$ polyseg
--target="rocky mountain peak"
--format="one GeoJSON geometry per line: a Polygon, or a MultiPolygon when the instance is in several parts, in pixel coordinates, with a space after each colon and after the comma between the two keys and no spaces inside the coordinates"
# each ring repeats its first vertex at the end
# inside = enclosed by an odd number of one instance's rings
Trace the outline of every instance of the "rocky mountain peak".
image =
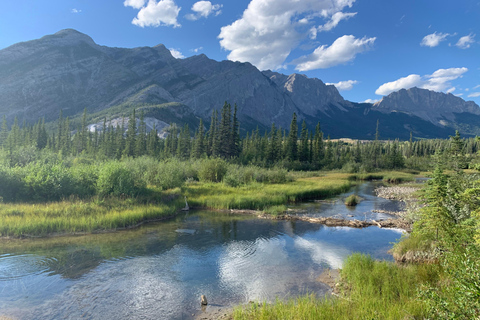
{"type": "Polygon", "coordinates": [[[83,42],[96,47],[96,44],[91,37],[76,30],[72,29],[64,29],[54,34],[46,36],[39,40],[42,41],[48,42],[49,45],[64,46],[76,45],[83,42]]]}
{"type": "Polygon", "coordinates": [[[480,107],[472,101],[466,101],[450,93],[447,94],[430,90],[414,87],[409,89],[404,89],[391,93],[380,101],[374,104],[372,110],[377,110],[384,113],[397,112],[401,112],[417,116],[423,119],[438,125],[443,125],[444,121],[454,121],[455,114],[466,113],[480,115],[480,107]]]}

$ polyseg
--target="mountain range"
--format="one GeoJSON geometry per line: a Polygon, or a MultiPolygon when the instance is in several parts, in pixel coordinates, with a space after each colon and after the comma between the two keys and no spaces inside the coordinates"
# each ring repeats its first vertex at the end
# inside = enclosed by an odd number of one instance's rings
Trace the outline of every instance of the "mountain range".
{"type": "Polygon", "coordinates": [[[208,124],[213,109],[220,109],[225,101],[238,106],[238,114],[243,132],[256,128],[267,129],[273,123],[288,130],[294,111],[300,121],[305,120],[310,130],[320,121],[323,132],[333,138],[345,137],[367,139],[373,139],[378,121],[381,139],[408,139],[411,133],[418,138],[449,137],[457,129],[464,135],[480,135],[480,107],[473,102],[467,102],[457,96],[417,88],[405,89],[390,94],[375,104],[350,102],[344,99],[334,85],[327,85],[318,79],[299,74],[286,75],[271,71],[261,71],[249,63],[226,61],[217,62],[202,54],[183,59],[175,59],[164,45],[135,48],[115,48],[98,45],[88,36],[72,29],[66,29],[39,39],[15,44],[0,51],[0,116],[6,115],[10,123],[16,116],[20,122],[32,123],[43,117],[47,122],[57,120],[61,109],[64,115],[76,119],[86,107],[91,122],[97,122],[104,118],[111,119],[127,116],[135,109],[143,109],[146,116],[166,123],[189,124],[194,130],[201,117],[208,124]]]}

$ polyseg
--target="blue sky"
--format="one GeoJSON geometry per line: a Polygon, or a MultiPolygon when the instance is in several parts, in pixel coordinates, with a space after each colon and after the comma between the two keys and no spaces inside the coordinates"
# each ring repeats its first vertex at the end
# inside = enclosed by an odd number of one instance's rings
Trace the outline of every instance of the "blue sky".
{"type": "Polygon", "coordinates": [[[414,86],[451,93],[480,104],[480,0],[405,0],[401,1],[367,0],[217,0],[210,1],[170,0],[24,0],[20,1],[2,0],[0,4],[0,50],[18,42],[39,38],[66,28],[73,28],[90,36],[98,44],[117,47],[153,46],[162,43],[178,57],[186,57],[202,53],[215,60],[249,61],[261,70],[270,69],[286,74],[301,73],[318,78],[327,83],[335,84],[345,98],[353,102],[374,101],[393,91],[414,86]]]}

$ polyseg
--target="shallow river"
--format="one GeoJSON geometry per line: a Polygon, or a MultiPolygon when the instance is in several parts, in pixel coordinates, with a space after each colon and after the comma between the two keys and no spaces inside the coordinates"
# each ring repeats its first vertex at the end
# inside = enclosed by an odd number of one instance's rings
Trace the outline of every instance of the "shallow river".
{"type": "MultiPolygon", "coordinates": [[[[325,295],[327,287],[316,279],[325,268],[339,268],[346,257],[353,252],[362,252],[370,254],[377,259],[393,259],[387,252],[393,242],[400,238],[402,231],[375,228],[355,229],[343,227],[330,227],[302,222],[262,220],[251,216],[202,211],[184,214],[170,221],[147,225],[135,230],[106,234],[0,243],[0,316],[22,319],[189,319],[201,313],[199,300],[202,293],[208,297],[210,308],[226,307],[258,300],[270,301],[309,292],[325,295]]],[[[342,216],[349,219],[384,219],[389,215],[372,213],[371,210],[398,210],[398,203],[373,196],[374,183],[366,183],[330,202],[309,202],[294,207],[312,216],[342,216]],[[345,207],[342,200],[353,192],[365,199],[354,209],[345,207]]]]}

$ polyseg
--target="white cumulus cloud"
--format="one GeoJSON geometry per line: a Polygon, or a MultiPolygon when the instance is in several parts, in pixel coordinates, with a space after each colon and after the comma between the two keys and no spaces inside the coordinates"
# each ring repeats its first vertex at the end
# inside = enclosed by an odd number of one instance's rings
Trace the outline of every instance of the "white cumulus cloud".
{"type": "Polygon", "coordinates": [[[373,104],[381,100],[375,99],[365,99],[367,100],[363,101],[363,103],[368,103],[373,104]]]}
{"type": "Polygon", "coordinates": [[[462,77],[464,73],[469,70],[465,67],[461,68],[439,69],[430,75],[421,76],[416,74],[412,74],[394,81],[385,83],[374,92],[379,95],[387,95],[395,91],[402,89],[407,89],[415,87],[437,91],[453,92],[456,88],[451,86],[451,81],[462,77]]]}
{"type": "Polygon", "coordinates": [[[419,45],[431,47],[436,47],[450,35],[449,33],[438,33],[434,32],[433,34],[430,34],[424,37],[419,45]]]}
{"type": "Polygon", "coordinates": [[[228,56],[229,60],[245,62],[250,62],[262,70],[267,69],[276,69],[283,65],[291,50],[298,46],[300,42],[308,37],[308,31],[316,18],[329,19],[336,13],[340,12],[346,7],[351,7],[355,0],[295,0],[293,4],[291,0],[251,0],[247,8],[243,13],[242,17],[229,25],[222,27],[219,36],[221,47],[230,52],[228,56]]]}
{"type": "Polygon", "coordinates": [[[124,3],[125,6],[130,6],[136,9],[140,9],[136,17],[132,20],[132,24],[142,27],[149,27],[168,26],[179,27],[182,26],[178,23],[177,18],[181,8],[177,6],[173,0],[161,0],[157,2],[156,0],[149,0],[147,5],[145,0],[126,0],[124,3]]]}
{"type": "Polygon", "coordinates": [[[224,6],[220,4],[213,4],[209,1],[199,1],[195,3],[194,4],[191,9],[191,10],[195,13],[186,15],[186,18],[190,20],[197,20],[200,18],[206,18],[212,14],[218,15],[222,13],[220,9],[224,6]]]}
{"type": "Polygon", "coordinates": [[[128,6],[132,7],[136,9],[141,9],[145,4],[146,0],[125,0],[124,2],[124,6],[128,6]]]}
{"type": "Polygon", "coordinates": [[[203,47],[199,47],[197,48],[191,49],[189,50],[193,52],[196,53],[197,53],[203,50],[203,47]]]}
{"type": "Polygon", "coordinates": [[[469,97],[480,97],[480,92],[474,92],[476,93],[472,93],[467,96],[469,97]]]}
{"type": "Polygon", "coordinates": [[[293,61],[296,66],[296,70],[301,71],[308,71],[310,70],[328,68],[337,65],[346,63],[353,60],[357,54],[361,53],[370,49],[373,45],[376,38],[366,38],[358,39],[351,35],[345,35],[336,39],[331,46],[323,45],[315,49],[313,53],[309,55],[301,57],[293,61]]]}
{"type": "Polygon", "coordinates": [[[456,44],[456,46],[462,49],[465,49],[470,48],[471,44],[472,44],[476,41],[474,40],[475,34],[469,34],[469,35],[461,37],[456,44]]]}
{"type": "Polygon", "coordinates": [[[341,81],[337,83],[326,83],[326,85],[333,85],[340,91],[347,91],[352,89],[354,87],[352,86],[358,83],[358,81],[356,80],[349,80],[345,81],[341,81]]]}
{"type": "Polygon", "coordinates": [[[336,13],[332,15],[331,20],[329,21],[325,24],[317,28],[317,31],[329,31],[337,26],[341,20],[345,20],[355,16],[358,13],[350,13],[336,12],[336,13]]]}
{"type": "Polygon", "coordinates": [[[178,59],[182,59],[186,57],[177,49],[173,48],[169,48],[169,50],[174,58],[178,59]]]}
{"type": "Polygon", "coordinates": [[[74,9],[71,10],[71,13],[77,14],[75,13],[81,13],[82,11],[82,10],[74,8],[74,9]]]}

